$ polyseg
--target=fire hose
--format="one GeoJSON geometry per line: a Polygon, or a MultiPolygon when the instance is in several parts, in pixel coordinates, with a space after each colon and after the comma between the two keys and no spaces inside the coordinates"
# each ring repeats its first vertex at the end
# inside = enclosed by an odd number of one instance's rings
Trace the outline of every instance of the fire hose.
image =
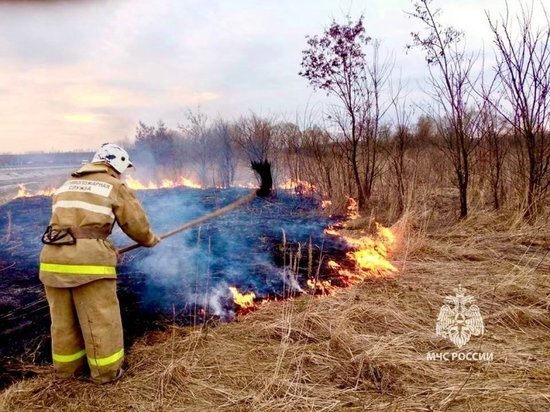
{"type": "MultiPolygon", "coordinates": [[[[260,176],[260,188],[254,190],[246,196],[240,198],[228,205],[187,223],[159,236],[161,240],[165,239],[188,229],[198,226],[207,221],[226,214],[246,204],[251,202],[258,197],[266,197],[271,193],[273,181],[272,182],[271,167],[270,163],[265,160],[261,162],[252,162],[251,167],[260,176]]],[[[143,246],[137,243],[117,250],[119,255],[120,255],[143,246]]]]}

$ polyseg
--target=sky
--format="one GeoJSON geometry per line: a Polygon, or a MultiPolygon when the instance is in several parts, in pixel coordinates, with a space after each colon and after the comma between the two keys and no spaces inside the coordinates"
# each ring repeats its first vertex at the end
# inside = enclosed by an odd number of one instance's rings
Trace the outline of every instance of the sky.
{"type": "MultiPolygon", "coordinates": [[[[162,119],[171,129],[185,123],[185,111],[199,109],[211,118],[221,117],[231,120],[251,112],[291,120],[311,110],[320,110],[327,101],[323,93],[313,91],[305,79],[298,75],[306,35],[320,34],[333,20],[344,21],[346,13],[355,18],[363,14],[368,35],[381,41],[381,55],[395,60],[394,78],[405,83],[411,99],[419,98],[428,71],[421,51],[405,52],[405,46],[411,42],[410,32],[419,30],[419,24],[404,13],[412,10],[411,0],[230,0],[110,0],[0,1],[0,153],[20,153],[30,151],[92,150],[104,142],[133,139],[138,121],[155,124],[162,119]]],[[[491,39],[484,12],[488,10],[496,17],[505,10],[505,0],[434,0],[433,5],[442,9],[442,21],[464,31],[470,50],[491,49],[491,39]]],[[[517,8],[517,1],[511,0],[511,8],[517,8]]]]}

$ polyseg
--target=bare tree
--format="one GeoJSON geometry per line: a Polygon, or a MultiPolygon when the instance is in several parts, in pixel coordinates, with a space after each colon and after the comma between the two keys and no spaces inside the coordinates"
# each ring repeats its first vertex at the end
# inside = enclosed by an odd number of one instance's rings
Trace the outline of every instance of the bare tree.
{"type": "Polygon", "coordinates": [[[505,192],[504,183],[504,170],[505,162],[510,146],[503,119],[499,116],[494,107],[488,100],[492,97],[486,96],[481,110],[480,123],[480,143],[481,155],[488,165],[490,187],[491,187],[493,207],[497,210],[501,208],[503,201],[505,192]]]}
{"type": "Polygon", "coordinates": [[[453,165],[456,179],[456,185],[459,190],[460,206],[460,217],[465,218],[468,213],[468,191],[470,180],[470,165],[472,152],[479,142],[474,133],[477,119],[470,107],[474,98],[474,87],[476,80],[472,75],[472,69],[475,61],[473,57],[467,55],[461,46],[463,33],[452,27],[443,27],[438,21],[441,10],[431,10],[431,0],[420,0],[414,3],[414,12],[409,14],[422,22],[427,32],[423,35],[417,32],[412,34],[413,45],[422,48],[426,54],[426,59],[430,72],[431,95],[436,103],[436,108],[430,115],[436,122],[439,134],[443,139],[441,148],[453,165]]]}
{"type": "Polygon", "coordinates": [[[134,152],[137,163],[142,164],[152,172],[160,177],[167,174],[173,174],[181,165],[181,159],[177,156],[175,151],[176,143],[179,137],[177,132],[166,127],[164,121],[159,121],[156,128],[153,126],[147,126],[144,122],[139,122],[136,132],[136,138],[133,152],[134,152]]]}
{"type": "Polygon", "coordinates": [[[236,142],[245,151],[250,161],[263,161],[267,160],[271,151],[274,141],[274,134],[275,136],[272,119],[263,118],[253,113],[247,117],[242,117],[234,124],[235,138],[236,142]]]}
{"type": "Polygon", "coordinates": [[[406,100],[401,104],[396,100],[393,105],[394,111],[395,127],[388,153],[391,167],[393,171],[395,179],[395,184],[398,202],[398,211],[401,215],[405,208],[405,201],[407,189],[407,173],[405,157],[411,143],[412,136],[411,129],[411,118],[410,113],[407,109],[406,100]]]}
{"type": "Polygon", "coordinates": [[[303,174],[304,160],[304,145],[302,139],[303,133],[298,125],[290,122],[285,122],[277,125],[279,141],[277,145],[280,150],[287,170],[286,170],[292,181],[298,181],[304,178],[303,174]]]}
{"type": "Polygon", "coordinates": [[[309,47],[303,51],[302,70],[299,74],[307,79],[313,87],[324,91],[329,95],[335,96],[343,105],[342,109],[334,112],[335,121],[338,126],[345,141],[344,150],[352,170],[360,208],[364,208],[365,202],[359,167],[359,143],[361,139],[362,118],[365,104],[364,91],[361,86],[366,77],[365,72],[365,48],[369,43],[371,38],[365,35],[362,16],[355,24],[349,18],[347,24],[340,25],[335,20],[321,37],[317,36],[308,37],[307,43],[309,47]]]}
{"type": "Polygon", "coordinates": [[[210,184],[208,176],[212,158],[211,135],[208,130],[208,121],[207,116],[198,109],[194,112],[189,109],[186,114],[187,124],[178,126],[190,142],[191,158],[196,167],[199,181],[202,186],[206,186],[210,184]]]}
{"type": "Polygon", "coordinates": [[[337,129],[337,133],[333,134],[334,141],[338,144],[346,158],[357,193],[359,208],[364,209],[371,194],[374,182],[379,172],[377,155],[378,145],[378,127],[383,111],[381,107],[381,92],[390,72],[389,65],[380,63],[378,58],[379,42],[373,42],[372,65],[367,64],[368,48],[372,39],[366,35],[362,15],[355,23],[348,17],[347,23],[341,25],[335,21],[319,36],[307,37],[308,48],[303,51],[302,70],[299,74],[308,80],[314,89],[323,90],[329,95],[335,97],[340,104],[334,106],[330,117],[337,129]]]}
{"type": "Polygon", "coordinates": [[[217,164],[217,171],[221,186],[225,188],[231,187],[235,178],[236,160],[235,150],[233,146],[233,137],[231,131],[231,126],[226,121],[219,119],[213,126],[211,132],[214,136],[214,142],[215,142],[213,155],[217,164]]]}
{"type": "Polygon", "coordinates": [[[321,189],[325,193],[331,198],[333,195],[334,187],[333,183],[336,165],[340,160],[336,152],[334,145],[328,132],[316,126],[304,130],[302,139],[304,151],[307,157],[303,162],[304,167],[308,169],[309,175],[318,177],[316,183],[321,189]]]}
{"type": "Polygon", "coordinates": [[[152,142],[155,134],[155,126],[149,126],[140,120],[136,129],[135,140],[133,153],[134,161],[139,164],[150,169],[153,169],[155,165],[155,159],[152,142]]]}
{"type": "Polygon", "coordinates": [[[486,13],[496,47],[496,73],[502,87],[505,104],[494,103],[494,107],[510,126],[519,142],[519,154],[520,171],[525,177],[526,183],[524,216],[529,219],[535,215],[548,191],[550,183],[549,173],[550,163],[550,137],[548,127],[550,111],[550,19],[542,1],[540,7],[540,14],[545,20],[546,24],[539,28],[535,27],[533,20],[534,9],[523,5],[521,15],[516,17],[515,26],[506,9],[506,15],[499,20],[494,20],[486,13]]]}
{"type": "Polygon", "coordinates": [[[393,62],[388,58],[383,61],[380,60],[379,52],[380,50],[380,41],[375,39],[372,43],[372,55],[366,65],[367,75],[365,85],[365,95],[371,98],[366,101],[365,107],[366,111],[363,117],[366,126],[361,134],[361,139],[362,159],[364,163],[364,189],[365,197],[368,201],[371,196],[375,182],[381,171],[381,166],[378,157],[380,127],[383,116],[397,99],[399,92],[394,95],[390,94],[390,99],[389,103],[384,102],[382,94],[384,91],[393,70],[393,62]]]}

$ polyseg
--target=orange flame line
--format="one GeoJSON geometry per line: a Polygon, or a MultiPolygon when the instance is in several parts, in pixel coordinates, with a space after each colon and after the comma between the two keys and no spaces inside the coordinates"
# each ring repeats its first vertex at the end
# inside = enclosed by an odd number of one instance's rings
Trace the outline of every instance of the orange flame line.
{"type": "Polygon", "coordinates": [[[51,196],[55,193],[56,189],[52,187],[47,189],[39,190],[32,192],[28,191],[25,185],[23,184],[19,184],[18,187],[18,191],[15,197],[16,198],[30,197],[39,196],[51,196]]]}

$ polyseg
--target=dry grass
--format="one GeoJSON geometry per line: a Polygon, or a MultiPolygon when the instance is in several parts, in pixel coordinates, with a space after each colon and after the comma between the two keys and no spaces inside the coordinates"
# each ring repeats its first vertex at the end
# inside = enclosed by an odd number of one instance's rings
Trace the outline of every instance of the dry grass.
{"type": "Polygon", "coordinates": [[[170,332],[148,334],[129,351],[127,375],[118,383],[99,387],[80,381],[54,382],[49,368],[44,368],[41,376],[14,385],[0,394],[0,409],[8,411],[50,410],[61,411],[106,410],[112,411],[193,410],[396,410],[544,411],[550,409],[550,258],[547,254],[550,247],[548,219],[527,227],[507,215],[482,214],[438,230],[413,218],[400,228],[401,248],[394,256],[401,273],[391,279],[372,279],[359,286],[339,291],[335,296],[320,298],[304,296],[294,300],[267,304],[255,312],[232,323],[199,329],[174,327],[170,332]],[[426,361],[427,351],[455,351],[452,344],[435,336],[435,321],[444,297],[460,283],[475,297],[485,321],[486,333],[482,338],[475,338],[462,350],[494,353],[494,362],[426,361]]]}

